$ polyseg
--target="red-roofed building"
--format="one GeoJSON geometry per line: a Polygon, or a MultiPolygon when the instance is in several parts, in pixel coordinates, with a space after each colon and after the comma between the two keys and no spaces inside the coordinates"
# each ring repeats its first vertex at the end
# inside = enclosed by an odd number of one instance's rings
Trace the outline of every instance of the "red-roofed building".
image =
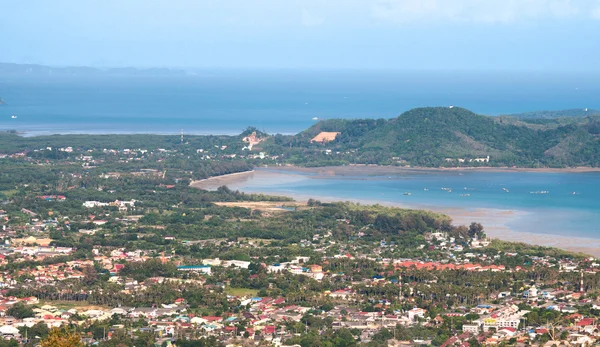
{"type": "Polygon", "coordinates": [[[582,327],[594,325],[595,322],[594,319],[590,318],[585,318],[576,323],[577,326],[582,327]]]}
{"type": "Polygon", "coordinates": [[[125,266],[124,264],[114,264],[113,268],[110,272],[115,274],[121,271],[125,266]]]}

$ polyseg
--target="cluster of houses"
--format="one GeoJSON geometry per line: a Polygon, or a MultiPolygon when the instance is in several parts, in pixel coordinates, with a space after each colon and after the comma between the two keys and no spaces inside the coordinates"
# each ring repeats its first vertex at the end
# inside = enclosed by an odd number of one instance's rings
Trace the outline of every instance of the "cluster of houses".
{"type": "Polygon", "coordinates": [[[112,202],[87,201],[83,202],[83,207],[90,208],[106,207],[108,206],[112,207],[116,207],[121,211],[126,211],[131,208],[135,207],[136,200],[131,199],[133,200],[126,201],[116,200],[112,202]]]}

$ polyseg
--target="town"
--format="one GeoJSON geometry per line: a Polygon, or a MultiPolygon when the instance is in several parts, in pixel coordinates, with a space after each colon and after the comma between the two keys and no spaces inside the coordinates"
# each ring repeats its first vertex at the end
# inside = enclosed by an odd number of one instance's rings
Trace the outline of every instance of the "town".
{"type": "MultiPolygon", "coordinates": [[[[483,225],[453,226],[449,217],[432,212],[348,203],[295,202],[289,198],[239,193],[224,186],[212,192],[190,187],[192,180],[247,170],[252,164],[234,159],[221,144],[211,150],[144,149],[138,150],[112,148],[106,143],[96,149],[65,144],[58,147],[46,147],[3,154],[0,205],[0,333],[7,345],[35,346],[55,331],[76,334],[83,345],[116,346],[244,346],[256,345],[293,346],[390,346],[413,345],[454,346],[505,345],[593,345],[600,337],[597,319],[600,314],[598,259],[555,249],[488,239],[483,225]]],[[[253,133],[238,143],[248,149],[257,143],[253,133]]]]}

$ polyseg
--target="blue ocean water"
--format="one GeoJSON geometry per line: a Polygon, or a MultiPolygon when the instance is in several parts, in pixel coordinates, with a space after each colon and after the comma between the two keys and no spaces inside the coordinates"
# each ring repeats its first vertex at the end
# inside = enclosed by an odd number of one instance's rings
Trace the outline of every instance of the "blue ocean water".
{"type": "Polygon", "coordinates": [[[249,192],[265,192],[277,195],[284,195],[342,200],[389,203],[419,208],[431,208],[437,210],[447,208],[507,210],[521,212],[520,217],[513,220],[507,226],[516,231],[596,238],[600,237],[600,172],[573,173],[557,172],[492,172],[470,171],[420,171],[352,176],[309,174],[301,172],[279,171],[272,169],[259,169],[262,171],[278,173],[279,177],[262,179],[260,175],[252,176],[231,187],[249,192]]]}
{"type": "Polygon", "coordinates": [[[392,118],[409,109],[422,106],[458,105],[482,114],[493,115],[529,111],[580,108],[600,109],[600,84],[596,83],[599,76],[577,73],[422,71],[405,72],[399,71],[251,71],[216,70],[212,71],[198,71],[196,75],[183,77],[4,77],[0,76],[0,95],[8,104],[0,107],[0,130],[15,130],[34,134],[70,133],[179,133],[181,129],[190,134],[237,134],[249,125],[269,132],[296,133],[314,124],[313,118],[392,118]]]}
{"type": "MultiPolygon", "coordinates": [[[[31,135],[61,133],[158,133],[177,134],[182,129],[189,134],[237,134],[249,125],[268,132],[295,133],[303,130],[316,122],[311,118],[392,118],[409,109],[422,106],[453,105],[461,106],[482,114],[494,115],[530,111],[581,108],[600,109],[600,86],[597,75],[579,73],[517,72],[413,71],[253,71],[216,70],[212,71],[197,71],[195,75],[183,77],[0,77],[0,95],[8,104],[0,107],[0,130],[16,130],[31,135]]],[[[305,178],[275,185],[256,182],[245,188],[257,191],[272,190],[273,192],[409,204],[416,206],[440,206],[474,208],[493,208],[526,211],[527,215],[510,225],[515,230],[574,235],[600,238],[600,175],[596,173],[464,173],[417,174],[374,177],[353,177],[305,178]],[[530,194],[531,191],[550,191],[550,194],[530,194]],[[441,190],[442,186],[453,189],[452,193],[441,190]]]]}

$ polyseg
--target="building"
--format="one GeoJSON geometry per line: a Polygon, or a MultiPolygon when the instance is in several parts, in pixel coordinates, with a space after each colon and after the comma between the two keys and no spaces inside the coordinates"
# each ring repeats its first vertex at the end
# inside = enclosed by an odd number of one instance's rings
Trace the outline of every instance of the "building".
{"type": "Polygon", "coordinates": [[[463,332],[471,333],[474,334],[478,334],[479,332],[480,326],[476,324],[463,324],[462,328],[463,332]]]}
{"type": "Polygon", "coordinates": [[[209,275],[211,274],[211,266],[209,265],[188,265],[184,266],[179,266],[177,267],[178,271],[193,271],[203,273],[209,275]]]}
{"type": "Polygon", "coordinates": [[[538,291],[536,287],[534,286],[533,286],[527,290],[526,289],[523,293],[523,298],[526,299],[533,299],[538,297],[538,291]]]}
{"type": "Polygon", "coordinates": [[[415,307],[409,311],[408,312],[408,318],[411,320],[416,320],[417,317],[421,318],[425,318],[424,317],[427,311],[424,309],[415,307]]]}

